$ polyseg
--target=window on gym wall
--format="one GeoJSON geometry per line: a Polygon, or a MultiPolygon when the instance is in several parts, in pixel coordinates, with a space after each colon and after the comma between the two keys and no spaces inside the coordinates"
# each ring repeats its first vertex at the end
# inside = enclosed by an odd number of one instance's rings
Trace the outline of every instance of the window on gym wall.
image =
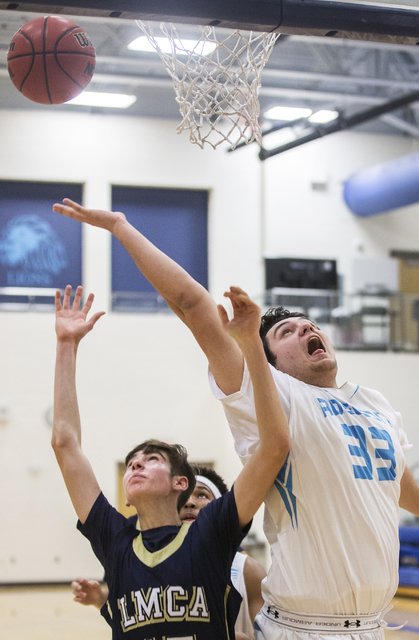
{"type": "Polygon", "coordinates": [[[45,310],[49,304],[54,310],[54,296],[56,289],[64,289],[67,284],[71,284],[74,288],[82,282],[82,271],[81,224],[52,212],[52,205],[67,197],[79,202],[82,198],[82,185],[71,183],[51,183],[20,181],[0,181],[0,310],[33,310],[37,308],[45,310]]]}
{"type": "MultiPolygon", "coordinates": [[[[129,222],[149,239],[154,244],[178,263],[200,283],[207,288],[208,284],[207,245],[207,226],[208,192],[203,190],[147,188],[113,186],[112,191],[112,210],[124,212],[129,222]]],[[[162,298],[138,270],[133,260],[119,242],[112,236],[112,308],[116,311],[168,311],[168,307],[162,298]]]]}

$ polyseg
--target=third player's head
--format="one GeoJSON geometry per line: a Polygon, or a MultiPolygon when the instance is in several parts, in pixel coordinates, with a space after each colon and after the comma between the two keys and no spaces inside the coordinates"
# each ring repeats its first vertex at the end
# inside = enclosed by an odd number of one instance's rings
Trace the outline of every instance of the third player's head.
{"type": "Polygon", "coordinates": [[[280,307],[275,309],[271,309],[262,317],[261,322],[260,334],[268,361],[277,369],[308,384],[325,387],[336,387],[337,364],[334,349],[326,333],[322,331],[304,314],[287,310],[280,307]]]}
{"type": "Polygon", "coordinates": [[[214,470],[204,466],[198,465],[193,465],[192,467],[195,474],[196,485],[193,491],[183,507],[180,511],[180,517],[183,522],[190,522],[195,520],[200,510],[213,500],[219,497],[228,491],[228,488],[224,481],[214,470]]]}

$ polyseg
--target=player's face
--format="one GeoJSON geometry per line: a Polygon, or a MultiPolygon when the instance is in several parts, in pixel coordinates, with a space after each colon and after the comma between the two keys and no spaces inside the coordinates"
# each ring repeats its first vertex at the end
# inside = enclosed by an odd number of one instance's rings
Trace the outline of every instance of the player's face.
{"type": "Polygon", "coordinates": [[[195,520],[200,510],[215,498],[211,490],[206,486],[198,481],[197,482],[195,488],[184,507],[183,506],[180,512],[180,517],[182,522],[191,522],[195,520]]]}
{"type": "Polygon", "coordinates": [[[292,317],[280,321],[269,330],[266,337],[270,348],[276,359],[276,368],[308,384],[326,387],[336,387],[337,364],[334,350],[328,336],[309,320],[301,317],[292,317]]]}
{"type": "Polygon", "coordinates": [[[167,496],[171,493],[173,486],[173,478],[171,474],[170,464],[164,453],[159,452],[145,453],[139,450],[131,459],[128,464],[123,479],[123,483],[127,499],[129,503],[133,504],[137,495],[167,496]]]}

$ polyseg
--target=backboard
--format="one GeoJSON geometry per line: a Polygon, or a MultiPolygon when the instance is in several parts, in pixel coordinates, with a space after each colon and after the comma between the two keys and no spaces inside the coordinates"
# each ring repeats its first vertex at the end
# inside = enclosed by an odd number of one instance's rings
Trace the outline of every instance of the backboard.
{"type": "Polygon", "coordinates": [[[21,2],[0,2],[0,10],[103,17],[118,19],[141,20],[215,26],[236,29],[284,33],[289,34],[322,36],[415,45],[419,43],[419,10],[416,0],[347,0],[343,2],[336,0],[25,0],[21,2]]]}

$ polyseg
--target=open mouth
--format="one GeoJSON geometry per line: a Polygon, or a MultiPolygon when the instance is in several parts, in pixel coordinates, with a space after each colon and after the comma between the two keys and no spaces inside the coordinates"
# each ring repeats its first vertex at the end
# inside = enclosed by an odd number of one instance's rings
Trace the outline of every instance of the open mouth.
{"type": "Polygon", "coordinates": [[[307,344],[308,352],[310,356],[311,356],[318,353],[325,352],[325,349],[319,337],[314,335],[313,335],[309,340],[307,344]]]}
{"type": "Polygon", "coordinates": [[[188,513],[182,516],[182,522],[191,522],[195,520],[196,520],[196,516],[194,514],[188,513]]]}

